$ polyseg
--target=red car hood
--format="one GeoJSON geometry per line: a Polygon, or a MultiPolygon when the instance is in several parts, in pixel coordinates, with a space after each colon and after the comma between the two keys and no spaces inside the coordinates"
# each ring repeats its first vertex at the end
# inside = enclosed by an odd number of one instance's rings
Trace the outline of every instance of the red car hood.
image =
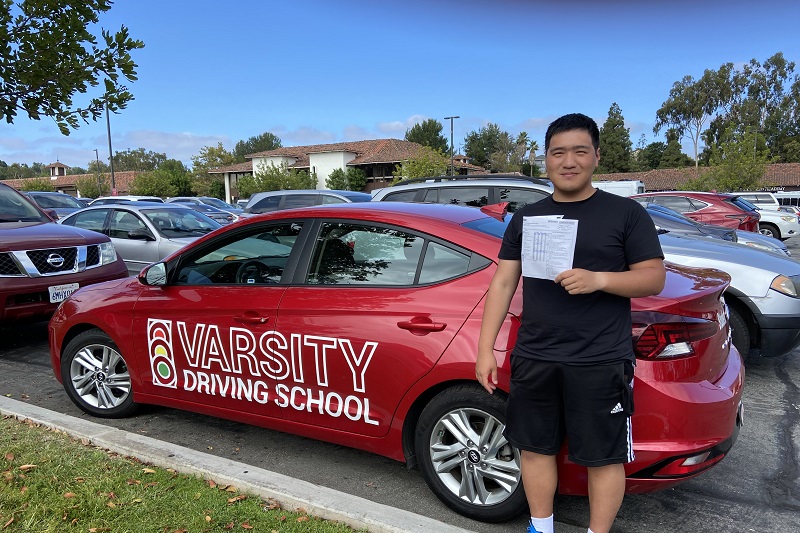
{"type": "Polygon", "coordinates": [[[107,242],[108,238],[99,233],[79,228],[52,223],[41,223],[17,222],[0,224],[0,251],[4,252],[17,250],[53,248],[68,246],[95,244],[107,242]]]}

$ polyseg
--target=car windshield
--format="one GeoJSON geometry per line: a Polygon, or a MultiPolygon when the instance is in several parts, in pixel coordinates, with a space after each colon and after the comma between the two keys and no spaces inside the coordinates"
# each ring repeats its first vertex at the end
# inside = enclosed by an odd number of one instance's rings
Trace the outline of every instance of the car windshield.
{"type": "Polygon", "coordinates": [[[202,198],[204,203],[223,210],[234,207],[217,198],[210,197],[208,198],[202,198]]]}
{"type": "Polygon", "coordinates": [[[83,205],[72,197],[66,194],[36,194],[31,195],[40,206],[47,209],[66,208],[70,208],[79,209],[83,208],[83,205]]]}
{"type": "Polygon", "coordinates": [[[169,238],[192,236],[199,236],[210,232],[220,227],[217,222],[191,209],[163,209],[155,208],[141,211],[157,229],[162,236],[169,238]]]}
{"type": "Polygon", "coordinates": [[[0,188],[0,223],[9,222],[49,222],[52,221],[37,209],[26,199],[23,196],[12,189],[4,186],[0,188]]]}

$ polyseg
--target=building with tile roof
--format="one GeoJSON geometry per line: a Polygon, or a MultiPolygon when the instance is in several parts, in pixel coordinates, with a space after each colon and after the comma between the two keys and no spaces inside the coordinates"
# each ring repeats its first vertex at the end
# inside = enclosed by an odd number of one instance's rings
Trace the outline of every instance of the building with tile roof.
{"type": "MultiPolygon", "coordinates": [[[[370,140],[278,148],[245,156],[252,161],[213,169],[208,173],[224,175],[227,202],[237,198],[236,184],[242,176],[251,174],[263,166],[285,166],[291,169],[304,170],[317,175],[317,189],[326,189],[325,181],[335,169],[360,168],[365,174],[367,178],[366,192],[389,185],[394,179],[392,173],[398,164],[416,156],[422,146],[416,143],[395,139],[370,140]]],[[[454,166],[460,175],[486,171],[482,168],[471,164],[461,155],[457,160],[454,156],[454,166]]]]}
{"type": "MultiPolygon", "coordinates": [[[[49,177],[53,190],[57,192],[62,192],[77,197],[82,196],[77,186],[78,180],[88,177],[95,178],[97,174],[91,173],[92,174],[70,175],[61,174],[59,175],[52,175],[49,177]]],[[[142,172],[130,171],[114,172],[114,182],[117,193],[121,195],[128,194],[132,183],[136,176],[142,172]]],[[[11,179],[2,182],[21,191],[26,181],[47,179],[47,177],[36,177],[34,178],[11,179]]],[[[110,173],[103,173],[102,176],[110,185],[111,181],[110,173]]],[[[63,165],[64,170],[70,167],[63,165]]]]}

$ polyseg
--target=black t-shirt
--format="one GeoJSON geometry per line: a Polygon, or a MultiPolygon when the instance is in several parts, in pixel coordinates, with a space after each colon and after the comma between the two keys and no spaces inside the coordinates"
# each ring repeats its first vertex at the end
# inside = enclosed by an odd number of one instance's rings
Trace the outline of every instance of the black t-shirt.
{"type": "MultiPolygon", "coordinates": [[[[539,360],[577,364],[595,364],[634,359],[631,337],[630,299],[601,291],[589,294],[571,295],[560,285],[551,280],[523,277],[523,311],[522,322],[513,354],[539,360]]],[[[523,227],[523,218],[533,216],[562,215],[564,219],[578,220],[577,236],[572,267],[598,272],[617,272],[629,270],[628,265],[663,256],[654,223],[643,207],[632,199],[597,190],[589,199],[576,202],[557,202],[551,196],[515,212],[505,233],[499,256],[502,260],[521,260],[523,227]]]]}

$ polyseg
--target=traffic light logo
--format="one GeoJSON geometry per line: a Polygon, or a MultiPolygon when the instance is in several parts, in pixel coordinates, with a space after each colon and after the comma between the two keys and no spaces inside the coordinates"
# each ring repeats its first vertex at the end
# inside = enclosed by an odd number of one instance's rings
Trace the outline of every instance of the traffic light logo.
{"type": "Polygon", "coordinates": [[[177,372],[174,361],[172,338],[172,322],[168,320],[152,319],[148,319],[148,344],[153,380],[153,385],[171,388],[177,388],[177,372]]]}

